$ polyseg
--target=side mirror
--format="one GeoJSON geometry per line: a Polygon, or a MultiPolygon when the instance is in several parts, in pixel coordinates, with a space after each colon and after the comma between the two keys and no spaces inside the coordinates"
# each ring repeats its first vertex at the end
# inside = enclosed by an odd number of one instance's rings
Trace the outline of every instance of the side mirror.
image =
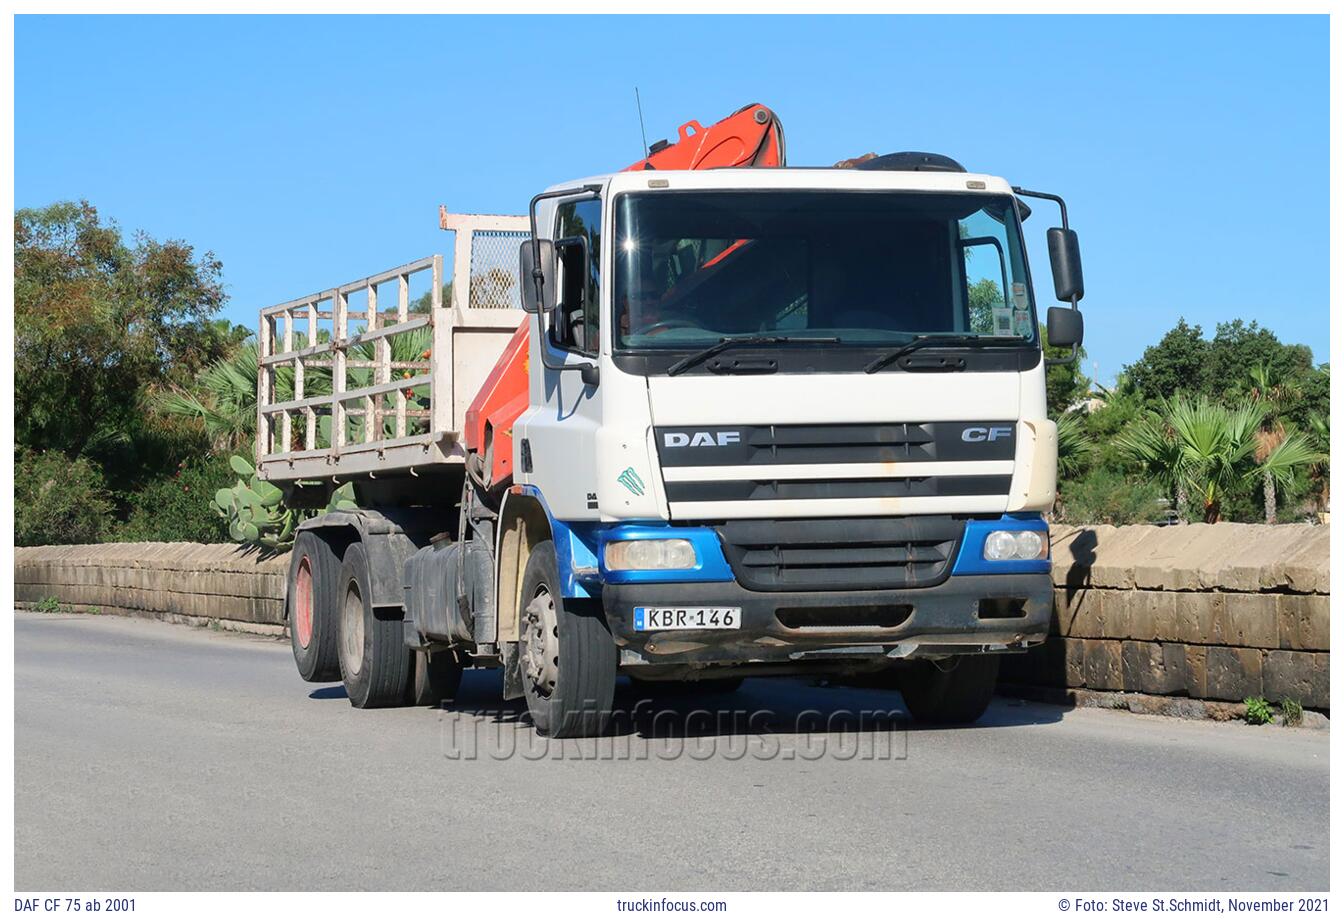
{"type": "Polygon", "coordinates": [[[1075,308],[1063,307],[1050,307],[1047,312],[1047,344],[1053,347],[1076,347],[1082,345],[1084,334],[1084,325],[1082,313],[1075,308]]]}
{"type": "Polygon", "coordinates": [[[1084,288],[1079,245],[1077,235],[1073,230],[1065,228],[1050,228],[1047,232],[1048,248],[1057,299],[1065,303],[1075,303],[1083,297],[1084,288]]]}
{"type": "Polygon", "coordinates": [[[541,313],[550,309],[556,303],[555,286],[555,264],[552,241],[543,239],[538,241],[528,240],[520,245],[519,269],[520,273],[520,292],[522,307],[528,313],[541,313]],[[541,289],[539,294],[534,271],[537,266],[536,255],[540,249],[541,289]]]}

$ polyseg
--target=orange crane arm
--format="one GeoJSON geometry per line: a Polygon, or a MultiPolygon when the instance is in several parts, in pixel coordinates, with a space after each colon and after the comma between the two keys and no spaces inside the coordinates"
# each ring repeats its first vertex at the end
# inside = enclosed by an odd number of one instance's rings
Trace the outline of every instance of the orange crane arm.
{"type": "Polygon", "coordinates": [[[647,157],[629,166],[625,170],[658,169],[686,170],[731,167],[776,167],[785,165],[784,134],[779,118],[768,108],[760,104],[752,104],[742,108],[706,129],[695,119],[679,127],[677,143],[659,140],[651,145],[647,157]]]}
{"type": "MultiPolygon", "coordinates": [[[[784,135],[780,120],[770,109],[757,103],[744,107],[706,129],[694,120],[680,126],[676,143],[659,141],[650,146],[647,157],[627,167],[625,171],[667,169],[682,170],[733,167],[777,167],[785,165],[784,135]]],[[[501,488],[512,480],[512,435],[514,423],[528,405],[528,320],[523,321],[467,410],[463,433],[468,454],[468,470],[489,489],[501,488]]]]}

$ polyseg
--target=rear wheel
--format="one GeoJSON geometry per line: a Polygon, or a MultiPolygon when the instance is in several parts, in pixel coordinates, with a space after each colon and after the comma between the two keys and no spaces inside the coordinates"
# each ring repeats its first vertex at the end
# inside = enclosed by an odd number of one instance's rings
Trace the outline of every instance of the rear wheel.
{"type": "Polygon", "coordinates": [[[341,674],[350,703],[357,708],[374,708],[398,705],[405,700],[411,668],[411,650],[405,645],[401,618],[378,618],[372,606],[367,556],[362,544],[355,542],[347,548],[341,569],[341,604],[339,656],[341,674]]]}
{"type": "Polygon", "coordinates": [[[534,725],[540,733],[554,737],[583,737],[601,734],[610,720],[617,664],[617,649],[598,606],[562,598],[554,543],[548,540],[533,546],[523,577],[521,638],[518,657],[524,693],[534,725]]]}
{"type": "Polygon", "coordinates": [[[982,716],[990,703],[996,685],[999,667],[999,656],[990,654],[956,656],[938,661],[921,660],[908,663],[897,675],[897,685],[911,714],[916,721],[937,724],[971,724],[982,716]]]}
{"type": "Polygon", "coordinates": [[[295,540],[288,579],[287,614],[292,649],[298,671],[305,681],[322,682],[339,680],[341,676],[338,653],[339,611],[337,599],[339,591],[341,561],[327,542],[314,532],[302,530],[295,540]]]}
{"type": "Polygon", "coordinates": [[[444,650],[433,653],[418,650],[413,653],[412,674],[409,684],[409,700],[412,706],[437,706],[456,697],[464,671],[453,652],[444,650]]]}

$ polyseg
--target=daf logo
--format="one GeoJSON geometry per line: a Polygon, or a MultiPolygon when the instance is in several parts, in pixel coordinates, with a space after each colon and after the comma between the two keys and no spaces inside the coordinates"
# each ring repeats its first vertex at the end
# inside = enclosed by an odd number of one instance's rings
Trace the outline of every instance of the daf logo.
{"type": "Polygon", "coordinates": [[[1010,438],[1014,430],[1008,426],[996,426],[992,427],[972,427],[962,430],[961,439],[966,442],[992,442],[1004,438],[1010,438]]]}
{"type": "Polygon", "coordinates": [[[724,447],[740,443],[740,431],[702,432],[670,432],[664,434],[664,445],[669,448],[684,447],[724,447]]]}

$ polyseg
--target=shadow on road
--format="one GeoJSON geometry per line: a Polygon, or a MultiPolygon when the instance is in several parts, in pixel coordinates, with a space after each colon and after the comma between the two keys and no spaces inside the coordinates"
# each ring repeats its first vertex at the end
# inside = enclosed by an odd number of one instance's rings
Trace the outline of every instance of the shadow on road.
{"type": "MultiPolygon", "coordinates": [[[[698,692],[682,686],[653,691],[623,678],[618,680],[610,734],[651,739],[811,733],[857,733],[893,731],[981,730],[1060,722],[1065,708],[1015,699],[996,699],[987,714],[973,726],[915,726],[897,691],[832,685],[824,682],[782,678],[746,680],[736,692],[698,692]]],[[[456,698],[435,708],[501,724],[531,724],[524,700],[501,700],[501,675],[496,669],[466,672],[456,698]]],[[[309,695],[315,699],[346,698],[340,686],[318,689],[309,695]]]]}

